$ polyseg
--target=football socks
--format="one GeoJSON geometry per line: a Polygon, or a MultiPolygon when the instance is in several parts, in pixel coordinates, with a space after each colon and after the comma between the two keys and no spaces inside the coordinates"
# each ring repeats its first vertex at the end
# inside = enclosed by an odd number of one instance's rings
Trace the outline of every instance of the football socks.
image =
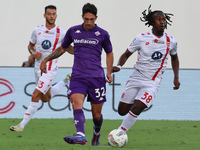
{"type": "Polygon", "coordinates": [[[77,134],[79,134],[83,136],[85,136],[85,129],[84,131],[85,123],[85,118],[84,113],[82,109],[77,109],[73,111],[74,117],[74,123],[77,130],[77,134]]]}
{"type": "Polygon", "coordinates": [[[67,80],[65,79],[59,82],[53,86],[52,86],[50,90],[51,92],[51,97],[55,96],[66,84],[64,80],[67,80]]]}
{"type": "Polygon", "coordinates": [[[101,118],[99,120],[93,119],[94,125],[94,130],[95,134],[99,134],[101,129],[101,127],[103,120],[103,116],[101,113],[101,118]]]}
{"type": "Polygon", "coordinates": [[[20,126],[23,130],[24,128],[30,120],[34,114],[37,110],[38,106],[38,102],[31,102],[29,107],[27,109],[24,115],[24,117],[20,124],[20,126]]]}
{"type": "Polygon", "coordinates": [[[134,114],[130,111],[129,112],[126,117],[123,121],[121,125],[118,129],[124,130],[126,132],[133,126],[136,121],[138,116],[134,114]]]}

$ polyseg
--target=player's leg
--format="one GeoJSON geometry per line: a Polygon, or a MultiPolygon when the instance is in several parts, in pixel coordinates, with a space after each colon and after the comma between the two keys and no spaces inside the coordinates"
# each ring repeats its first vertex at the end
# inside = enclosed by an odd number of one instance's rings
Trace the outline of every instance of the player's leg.
{"type": "Polygon", "coordinates": [[[137,94],[139,89],[135,87],[130,88],[130,85],[129,87],[125,87],[125,89],[123,93],[122,94],[118,107],[118,111],[119,115],[123,116],[127,114],[130,110],[134,102],[134,98],[135,100],[136,94],[137,94]]]}
{"type": "Polygon", "coordinates": [[[75,126],[77,131],[76,135],[70,136],[68,136],[64,137],[64,139],[67,143],[72,144],[80,144],[82,145],[87,144],[87,139],[85,137],[85,118],[84,113],[82,109],[83,104],[85,97],[85,95],[83,94],[77,93],[70,95],[70,100],[72,104],[73,109],[74,121],[75,126]]]}
{"type": "Polygon", "coordinates": [[[101,113],[102,108],[103,104],[103,103],[99,104],[91,104],[92,108],[92,113],[94,125],[94,132],[97,134],[99,134],[101,129],[101,127],[103,120],[103,115],[101,113]]]}
{"type": "Polygon", "coordinates": [[[55,96],[56,94],[60,92],[60,91],[64,86],[68,86],[70,82],[71,74],[67,74],[66,78],[60,81],[54,85],[50,88],[51,97],[55,96]]]}
{"type": "Polygon", "coordinates": [[[137,119],[137,118],[142,111],[147,107],[144,103],[139,100],[135,100],[134,103],[130,109],[128,113],[120,126],[119,129],[124,130],[126,132],[134,125],[137,119]]]}
{"type": "Polygon", "coordinates": [[[133,80],[131,77],[127,82],[123,92],[121,96],[121,97],[118,107],[118,114],[122,116],[126,115],[129,111],[131,107],[134,102],[136,96],[140,88],[140,87],[137,86],[141,84],[136,82],[138,82],[138,80],[133,80]]]}
{"type": "Polygon", "coordinates": [[[21,123],[15,126],[11,126],[10,129],[12,131],[23,131],[24,128],[28,123],[37,110],[38,106],[38,103],[40,99],[43,94],[42,92],[37,89],[35,89],[32,95],[32,99],[30,104],[25,113],[24,116],[23,120],[20,122],[21,123]]]}
{"type": "Polygon", "coordinates": [[[101,128],[103,121],[103,115],[101,113],[104,102],[106,102],[106,84],[105,78],[90,78],[89,81],[88,97],[87,101],[91,102],[92,113],[94,125],[92,142],[92,146],[97,146],[99,145],[100,135],[101,128]]]}
{"type": "Polygon", "coordinates": [[[145,108],[150,107],[151,104],[153,99],[155,98],[155,92],[153,92],[154,87],[147,87],[149,88],[144,88],[140,90],[139,91],[136,97],[135,98],[133,105],[131,107],[129,112],[123,121],[119,128],[120,129],[124,130],[126,132],[134,125],[137,119],[140,114],[145,108]]]}
{"type": "Polygon", "coordinates": [[[85,123],[85,118],[84,113],[82,109],[86,94],[87,94],[87,88],[88,90],[87,84],[87,80],[84,78],[77,78],[73,76],[72,76],[70,80],[70,85],[69,89],[67,93],[70,100],[72,104],[73,109],[74,121],[75,126],[77,131],[77,134],[72,136],[68,136],[64,137],[64,139],[67,143],[72,144],[83,144],[81,145],[87,144],[87,140],[85,136],[85,127],[84,129],[85,123]]]}
{"type": "Polygon", "coordinates": [[[133,74],[129,79],[127,83],[124,91],[121,98],[120,103],[122,104],[121,102],[129,104],[133,104],[129,110],[128,109],[123,112],[124,107],[120,106],[118,111],[122,113],[128,113],[122,123],[119,128],[120,129],[124,130],[125,132],[129,130],[135,123],[137,119],[137,118],[143,110],[151,105],[152,101],[155,97],[160,85],[160,82],[156,82],[152,80],[150,80],[142,76],[141,73],[136,70],[135,70],[133,74]]]}
{"type": "Polygon", "coordinates": [[[97,146],[99,145],[99,141],[101,128],[103,121],[103,115],[101,113],[102,108],[103,104],[104,103],[97,104],[93,104],[93,103],[91,104],[92,108],[92,112],[94,127],[92,142],[92,146],[97,146]]]}
{"type": "Polygon", "coordinates": [[[48,102],[51,98],[51,93],[50,89],[45,93],[47,94],[43,94],[41,97],[41,100],[44,102],[48,102]]]}
{"type": "Polygon", "coordinates": [[[84,127],[85,123],[85,118],[84,113],[82,109],[83,104],[85,97],[85,95],[84,94],[76,93],[72,95],[71,94],[70,100],[72,104],[73,109],[74,121],[77,132],[77,134],[79,134],[83,136],[85,136],[85,131],[84,127]]]}
{"type": "Polygon", "coordinates": [[[120,124],[119,129],[124,130],[125,132],[129,129],[128,128],[130,125],[131,124],[133,125],[137,119],[137,115],[132,113],[131,111],[130,111],[133,106],[135,102],[136,101],[134,101],[138,93],[140,88],[136,85],[140,83],[137,83],[137,80],[129,80],[127,83],[123,93],[122,94],[118,107],[118,113],[123,116],[126,115],[126,117],[123,121],[121,125],[120,124]]]}
{"type": "Polygon", "coordinates": [[[24,130],[24,128],[28,123],[37,110],[38,108],[38,104],[40,99],[43,94],[42,92],[37,89],[35,89],[33,93],[32,98],[30,105],[27,109],[24,115],[24,117],[20,124],[20,125],[24,130]]]}
{"type": "Polygon", "coordinates": [[[129,111],[132,105],[133,104],[128,104],[120,101],[118,107],[118,114],[122,116],[126,115],[129,111]]]}
{"type": "Polygon", "coordinates": [[[23,131],[24,128],[28,123],[34,114],[37,110],[38,106],[38,103],[41,98],[49,89],[49,84],[50,86],[52,81],[51,78],[49,78],[48,74],[43,74],[41,77],[38,71],[36,69],[35,74],[35,76],[37,85],[32,95],[31,103],[30,104],[26,111],[23,119],[20,123],[20,124],[15,126],[11,126],[10,129],[12,131],[21,131],[19,130],[23,131]]]}
{"type": "MultiPolygon", "coordinates": [[[[68,74],[65,79],[62,80],[57,83],[50,88],[46,93],[47,94],[44,94],[41,98],[41,99],[43,102],[47,102],[58,93],[59,93],[61,89],[65,86],[68,86],[70,82],[71,74],[68,74]]],[[[51,80],[52,81],[54,78],[51,79],[51,80]]]]}

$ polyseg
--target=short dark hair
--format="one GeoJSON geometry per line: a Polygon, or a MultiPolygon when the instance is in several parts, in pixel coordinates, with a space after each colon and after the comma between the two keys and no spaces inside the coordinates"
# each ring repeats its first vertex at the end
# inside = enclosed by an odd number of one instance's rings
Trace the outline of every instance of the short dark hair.
{"type": "Polygon", "coordinates": [[[52,5],[49,5],[45,7],[45,15],[47,10],[48,9],[55,9],[56,10],[57,9],[56,6],[52,5]]]}
{"type": "Polygon", "coordinates": [[[84,15],[84,14],[89,12],[90,13],[94,14],[96,17],[97,13],[97,9],[95,5],[93,4],[87,3],[83,6],[82,11],[82,15],[84,15]]]}
{"type": "Polygon", "coordinates": [[[148,10],[147,15],[146,12],[147,10],[144,10],[142,13],[143,17],[140,17],[140,19],[142,22],[146,22],[145,25],[152,26],[153,20],[154,22],[153,17],[155,13],[163,13],[165,15],[166,19],[166,27],[167,29],[167,24],[171,25],[171,21],[172,23],[171,18],[172,17],[169,17],[174,15],[170,13],[165,13],[159,10],[152,11],[151,8],[150,10],[151,4],[148,9],[148,10]]]}

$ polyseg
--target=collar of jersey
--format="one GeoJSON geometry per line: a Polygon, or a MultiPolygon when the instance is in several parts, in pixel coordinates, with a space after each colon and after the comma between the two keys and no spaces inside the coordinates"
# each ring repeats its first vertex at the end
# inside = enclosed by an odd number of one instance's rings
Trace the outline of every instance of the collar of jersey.
{"type": "Polygon", "coordinates": [[[91,31],[96,30],[97,26],[97,24],[95,24],[95,28],[94,26],[91,30],[86,30],[83,26],[84,22],[82,25],[82,29],[86,31],[91,31]]]}

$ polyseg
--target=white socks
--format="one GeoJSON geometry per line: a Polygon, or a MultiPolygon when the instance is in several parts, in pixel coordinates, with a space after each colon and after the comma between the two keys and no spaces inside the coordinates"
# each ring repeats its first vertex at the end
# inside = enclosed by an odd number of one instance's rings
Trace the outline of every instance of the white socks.
{"type": "Polygon", "coordinates": [[[124,130],[126,132],[133,126],[136,121],[138,116],[134,114],[130,111],[129,112],[126,117],[123,121],[119,128],[118,129],[124,130]]]}
{"type": "Polygon", "coordinates": [[[63,87],[68,84],[69,84],[69,80],[65,79],[59,82],[53,86],[52,86],[50,90],[51,92],[51,97],[55,96],[62,88],[63,87]]]}
{"type": "Polygon", "coordinates": [[[23,130],[24,128],[30,120],[34,114],[37,110],[38,106],[38,102],[31,102],[29,107],[28,107],[26,111],[23,119],[20,124],[20,126],[23,130]]]}

